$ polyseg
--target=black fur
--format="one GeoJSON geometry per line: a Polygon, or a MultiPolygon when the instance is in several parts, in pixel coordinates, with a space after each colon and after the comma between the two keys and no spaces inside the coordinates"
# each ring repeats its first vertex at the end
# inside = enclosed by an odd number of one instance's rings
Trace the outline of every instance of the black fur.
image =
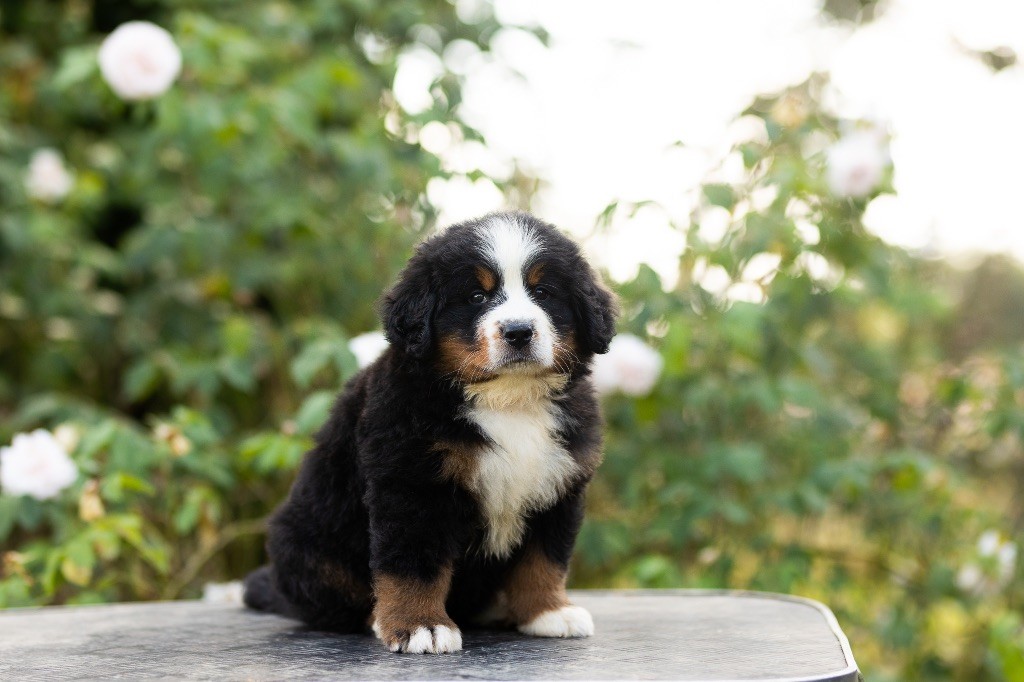
{"type": "Polygon", "coordinates": [[[474,269],[481,261],[480,220],[456,225],[421,244],[393,288],[382,300],[381,313],[391,348],[347,384],[303,463],[290,495],[270,520],[267,547],[271,562],[245,579],[245,602],[252,608],[294,615],[319,628],[348,633],[365,629],[373,606],[373,575],[379,572],[427,581],[435,579],[442,566],[455,565],[447,607],[451,617],[462,624],[488,605],[527,542],[539,546],[553,563],[566,567],[582,520],[585,488],[600,456],[601,419],[588,374],[592,354],[605,352],[614,331],[615,302],[573,242],[552,227],[526,214],[503,214],[526,225],[543,242],[544,279],[553,293],[543,306],[561,338],[575,339],[575,352],[565,370],[570,379],[555,401],[563,416],[558,436],[571,456],[583,465],[581,474],[554,505],[529,517],[524,541],[506,559],[488,558],[477,550],[484,528],[478,503],[470,492],[442,475],[442,456],[431,447],[438,442],[463,444],[470,448],[485,445],[485,438],[473,422],[462,418],[467,402],[460,379],[439,366],[438,340],[447,337],[472,341],[475,321],[483,312],[464,302],[477,286],[474,269]]]}

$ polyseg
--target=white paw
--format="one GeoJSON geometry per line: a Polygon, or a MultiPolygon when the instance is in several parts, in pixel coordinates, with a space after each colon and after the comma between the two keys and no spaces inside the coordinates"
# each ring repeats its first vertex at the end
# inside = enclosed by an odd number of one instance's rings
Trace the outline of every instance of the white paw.
{"type": "Polygon", "coordinates": [[[442,625],[438,625],[431,628],[425,627],[419,627],[412,634],[406,644],[391,647],[392,651],[400,651],[408,653],[451,653],[462,649],[462,643],[461,632],[456,628],[452,628],[442,625]]]}
{"type": "Polygon", "coordinates": [[[542,613],[531,621],[518,627],[519,631],[528,635],[540,637],[587,637],[593,635],[594,627],[592,618],[588,611],[581,607],[571,605],[542,613]]]}

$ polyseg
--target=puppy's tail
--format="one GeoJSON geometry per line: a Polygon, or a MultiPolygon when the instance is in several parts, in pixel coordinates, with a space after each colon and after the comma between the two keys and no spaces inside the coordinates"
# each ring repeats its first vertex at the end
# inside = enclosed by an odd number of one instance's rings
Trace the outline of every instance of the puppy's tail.
{"type": "Polygon", "coordinates": [[[244,580],[243,601],[248,607],[256,610],[285,615],[292,615],[292,607],[278,589],[273,570],[269,564],[252,571],[244,580]]]}

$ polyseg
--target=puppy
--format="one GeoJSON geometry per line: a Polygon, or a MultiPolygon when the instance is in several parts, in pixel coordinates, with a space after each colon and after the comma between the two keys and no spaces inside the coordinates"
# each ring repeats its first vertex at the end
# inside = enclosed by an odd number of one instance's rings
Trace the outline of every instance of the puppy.
{"type": "Polygon", "coordinates": [[[616,303],[574,243],[550,225],[524,213],[497,213],[453,226],[420,244],[394,287],[382,300],[382,317],[390,348],[375,362],[349,381],[306,457],[289,496],[270,520],[267,546],[271,563],[246,577],[245,600],[250,607],[298,617],[314,627],[341,632],[363,631],[368,625],[392,652],[443,653],[461,649],[460,623],[502,622],[534,637],[585,637],[594,633],[590,613],[569,603],[565,588],[567,567],[583,514],[585,488],[601,458],[601,418],[588,373],[593,354],[606,352],[614,331],[616,303]]]}

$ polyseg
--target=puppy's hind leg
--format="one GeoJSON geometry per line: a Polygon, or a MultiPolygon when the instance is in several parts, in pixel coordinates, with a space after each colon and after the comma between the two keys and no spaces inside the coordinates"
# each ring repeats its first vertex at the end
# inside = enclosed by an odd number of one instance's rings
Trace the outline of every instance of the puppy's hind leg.
{"type": "Polygon", "coordinates": [[[289,616],[294,616],[294,609],[278,589],[273,567],[269,565],[265,565],[248,574],[245,578],[243,584],[243,600],[246,606],[255,610],[289,616]]]}
{"type": "Polygon", "coordinates": [[[372,606],[372,590],[368,581],[342,562],[319,555],[293,554],[285,557],[279,556],[280,566],[276,566],[277,574],[276,586],[291,610],[285,614],[301,619],[313,628],[342,633],[354,633],[366,630],[372,606]]]}

